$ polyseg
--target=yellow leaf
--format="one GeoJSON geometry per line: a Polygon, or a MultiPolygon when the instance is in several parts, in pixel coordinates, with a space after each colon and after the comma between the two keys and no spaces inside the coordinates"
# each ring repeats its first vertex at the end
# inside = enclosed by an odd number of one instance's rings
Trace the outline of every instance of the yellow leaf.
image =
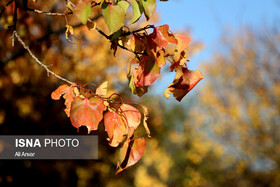
{"type": "Polygon", "coordinates": [[[66,38],[70,43],[74,44],[74,42],[72,42],[69,38],[69,36],[74,34],[74,30],[72,26],[68,25],[66,25],[66,33],[65,31],[66,38]]]}

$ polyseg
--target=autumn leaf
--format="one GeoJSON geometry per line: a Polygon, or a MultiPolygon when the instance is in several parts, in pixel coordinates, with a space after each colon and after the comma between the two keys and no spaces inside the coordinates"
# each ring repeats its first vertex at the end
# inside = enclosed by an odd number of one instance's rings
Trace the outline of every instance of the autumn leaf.
{"type": "Polygon", "coordinates": [[[62,95],[65,100],[65,103],[66,109],[64,110],[67,116],[69,117],[70,115],[70,111],[72,102],[73,102],[76,95],[75,95],[74,91],[75,85],[69,86],[65,84],[60,86],[53,92],[52,91],[51,98],[54,100],[59,100],[62,95]]]}
{"type": "Polygon", "coordinates": [[[96,93],[97,95],[105,97],[107,94],[108,81],[103,82],[96,90],[96,93]]]}
{"type": "Polygon", "coordinates": [[[129,83],[129,87],[131,91],[131,93],[138,95],[140,97],[145,94],[148,90],[148,86],[136,86],[135,80],[137,80],[137,69],[134,70],[132,75],[128,76],[129,83]]]}
{"type": "Polygon", "coordinates": [[[145,147],[145,139],[143,138],[137,138],[139,139],[132,140],[128,139],[123,145],[120,150],[120,157],[116,171],[116,175],[117,174],[127,168],[134,165],[135,164],[140,160],[144,153],[145,147]]]}
{"type": "Polygon", "coordinates": [[[123,117],[118,113],[116,112],[111,112],[109,111],[105,113],[104,118],[104,123],[105,129],[107,132],[109,139],[109,145],[113,147],[117,147],[124,139],[125,136],[127,135],[128,131],[126,124],[123,117]]]}
{"type": "Polygon", "coordinates": [[[148,43],[147,45],[147,42],[144,37],[141,37],[141,36],[137,34],[133,34],[131,38],[128,40],[127,45],[130,46],[131,50],[136,51],[134,52],[139,52],[139,53],[144,51],[147,47],[148,43]]]}
{"type": "Polygon", "coordinates": [[[84,25],[86,24],[89,17],[92,11],[91,4],[91,0],[79,0],[79,1],[74,10],[74,13],[84,25]]]}
{"type": "Polygon", "coordinates": [[[191,40],[189,36],[185,34],[176,34],[175,36],[178,41],[178,42],[174,56],[174,60],[176,61],[180,61],[179,60],[181,56],[183,57],[185,56],[182,56],[184,52],[184,51],[188,46],[191,40]]]}
{"type": "Polygon", "coordinates": [[[159,48],[160,49],[164,48],[170,43],[178,44],[177,40],[173,34],[169,32],[169,26],[166,24],[159,27],[155,27],[153,33],[152,32],[149,36],[156,44],[159,48]]]}
{"type": "Polygon", "coordinates": [[[177,70],[177,72],[174,80],[172,84],[170,84],[166,90],[165,89],[164,95],[167,99],[170,95],[170,93],[173,93],[174,97],[179,101],[181,101],[184,96],[202,79],[204,78],[199,70],[193,71],[187,69],[189,68],[182,67],[178,67],[177,70]]]}
{"type": "Polygon", "coordinates": [[[137,79],[135,80],[136,86],[148,86],[152,84],[160,75],[160,69],[159,67],[153,58],[145,56],[142,56],[140,61],[140,65],[137,70],[136,72],[137,76],[137,79]]]}
{"type": "Polygon", "coordinates": [[[70,118],[71,122],[74,127],[78,128],[81,126],[86,126],[88,129],[88,133],[93,130],[97,130],[99,122],[103,119],[103,112],[105,108],[104,104],[102,99],[98,97],[92,97],[88,99],[87,97],[84,99],[81,98],[77,96],[72,104],[70,114],[70,118]]]}
{"type": "Polygon", "coordinates": [[[137,128],[141,121],[141,113],[134,107],[130,105],[126,104],[122,104],[120,108],[121,110],[121,112],[126,119],[127,122],[129,127],[133,127],[135,129],[137,128]]]}
{"type": "Polygon", "coordinates": [[[151,134],[148,126],[147,121],[149,117],[149,115],[148,108],[146,106],[142,105],[139,105],[142,107],[143,119],[143,125],[147,134],[148,137],[151,138],[151,134]]]}
{"type": "Polygon", "coordinates": [[[72,26],[68,25],[66,25],[66,29],[65,34],[66,39],[71,43],[74,44],[74,42],[72,42],[69,38],[69,36],[74,34],[74,30],[72,26]]]}

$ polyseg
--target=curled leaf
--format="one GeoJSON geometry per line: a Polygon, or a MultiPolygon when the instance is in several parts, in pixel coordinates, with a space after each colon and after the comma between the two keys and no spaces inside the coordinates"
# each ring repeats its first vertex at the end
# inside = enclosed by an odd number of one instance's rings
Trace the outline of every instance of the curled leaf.
{"type": "Polygon", "coordinates": [[[127,168],[134,165],[135,164],[140,160],[144,153],[145,147],[145,139],[143,138],[137,138],[139,139],[132,140],[128,139],[123,145],[121,148],[120,153],[120,157],[116,171],[116,175],[117,174],[127,168]]]}
{"type": "Polygon", "coordinates": [[[53,93],[52,91],[51,98],[55,100],[59,100],[62,95],[63,95],[64,100],[65,98],[65,103],[66,109],[64,110],[67,116],[69,117],[70,115],[70,111],[71,105],[74,100],[75,97],[74,88],[77,88],[74,85],[70,86],[64,84],[64,85],[59,86],[53,93]]]}
{"type": "Polygon", "coordinates": [[[65,34],[66,38],[70,43],[74,44],[74,42],[72,42],[69,38],[69,36],[74,34],[74,30],[72,26],[68,25],[66,25],[66,29],[65,34]]]}
{"type": "Polygon", "coordinates": [[[193,71],[187,69],[189,68],[182,67],[178,67],[177,70],[177,72],[174,80],[172,84],[170,84],[166,90],[165,89],[164,95],[167,99],[170,95],[170,93],[173,93],[174,97],[179,101],[181,101],[184,96],[202,79],[204,78],[199,70],[193,71]]]}
{"type": "Polygon", "coordinates": [[[142,105],[139,105],[142,107],[143,117],[143,125],[147,134],[148,137],[151,138],[151,135],[149,134],[151,134],[148,126],[147,121],[149,117],[149,115],[148,108],[146,106],[142,105]]]}

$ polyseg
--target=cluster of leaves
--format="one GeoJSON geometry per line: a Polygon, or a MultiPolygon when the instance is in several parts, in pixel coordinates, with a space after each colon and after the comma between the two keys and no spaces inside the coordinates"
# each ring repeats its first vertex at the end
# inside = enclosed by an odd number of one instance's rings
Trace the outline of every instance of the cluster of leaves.
{"type": "MultiPolygon", "coordinates": [[[[104,18],[111,34],[109,38],[112,43],[112,48],[115,52],[118,46],[134,52],[135,56],[131,63],[139,65],[131,73],[130,66],[128,74],[129,84],[132,93],[141,96],[148,91],[148,86],[154,83],[160,75],[161,68],[165,65],[167,59],[171,64],[170,71],[176,71],[176,75],[173,83],[169,85],[164,94],[167,99],[172,92],[179,102],[203,77],[199,70],[193,71],[189,70],[186,65],[187,59],[187,55],[185,51],[190,41],[190,36],[183,34],[174,34],[169,31],[169,25],[164,25],[157,27],[151,26],[132,32],[124,30],[126,12],[130,4],[132,8],[132,16],[131,23],[138,21],[144,11],[144,13],[147,20],[151,17],[155,10],[156,6],[156,0],[130,0],[130,3],[124,0],[114,1],[101,0],[100,4],[104,18]],[[148,35],[146,29],[153,28],[153,32],[148,35]]],[[[75,10],[78,17],[82,23],[86,24],[91,11],[91,1],[87,0],[80,0],[75,10]]]]}
{"type": "Polygon", "coordinates": [[[142,122],[149,137],[150,133],[146,122],[148,118],[148,112],[145,106],[139,105],[143,112],[142,116],[138,109],[131,105],[123,102],[122,99],[118,102],[112,99],[113,93],[110,97],[106,97],[107,93],[107,81],[103,83],[96,89],[95,93],[91,90],[83,88],[87,85],[82,87],[76,84],[69,86],[65,84],[58,87],[51,95],[52,99],[57,100],[61,98],[62,95],[65,100],[65,107],[66,105],[65,113],[70,119],[73,126],[78,129],[82,126],[86,126],[89,134],[91,130],[97,130],[99,124],[103,119],[106,132],[107,132],[108,136],[109,145],[113,147],[117,147],[121,144],[120,157],[117,169],[117,173],[118,173],[126,168],[135,164],[141,158],[144,153],[145,145],[145,138],[140,138],[134,139],[134,132],[140,124],[142,122]]]}
{"type": "Polygon", "coordinates": [[[174,93],[173,94],[179,102],[203,77],[199,70],[193,71],[189,70],[186,64],[187,60],[185,51],[188,46],[190,39],[188,35],[180,34],[174,34],[169,31],[169,25],[163,25],[159,27],[153,27],[154,31],[150,34],[147,34],[147,32],[141,33],[136,33],[129,39],[128,43],[132,50],[142,54],[136,56],[136,58],[132,60],[132,64],[139,64],[132,72],[128,74],[129,84],[132,93],[136,94],[139,96],[141,96],[148,91],[148,86],[154,83],[160,75],[161,68],[165,65],[167,59],[171,64],[170,71],[176,71],[176,75],[173,83],[169,85],[164,94],[165,97],[168,98],[170,93],[174,93]]]}

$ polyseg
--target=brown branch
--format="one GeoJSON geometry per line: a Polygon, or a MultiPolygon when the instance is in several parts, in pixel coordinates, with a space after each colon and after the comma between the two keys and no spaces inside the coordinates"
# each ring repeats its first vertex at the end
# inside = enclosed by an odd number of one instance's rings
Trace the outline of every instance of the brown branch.
{"type": "Polygon", "coordinates": [[[49,77],[49,74],[51,74],[57,78],[71,85],[75,83],[73,82],[72,82],[58,75],[49,69],[47,65],[43,64],[33,53],[30,49],[21,38],[17,32],[15,29],[13,32],[12,39],[12,41],[15,35],[17,39],[28,52],[35,61],[47,71],[49,77]]]}

